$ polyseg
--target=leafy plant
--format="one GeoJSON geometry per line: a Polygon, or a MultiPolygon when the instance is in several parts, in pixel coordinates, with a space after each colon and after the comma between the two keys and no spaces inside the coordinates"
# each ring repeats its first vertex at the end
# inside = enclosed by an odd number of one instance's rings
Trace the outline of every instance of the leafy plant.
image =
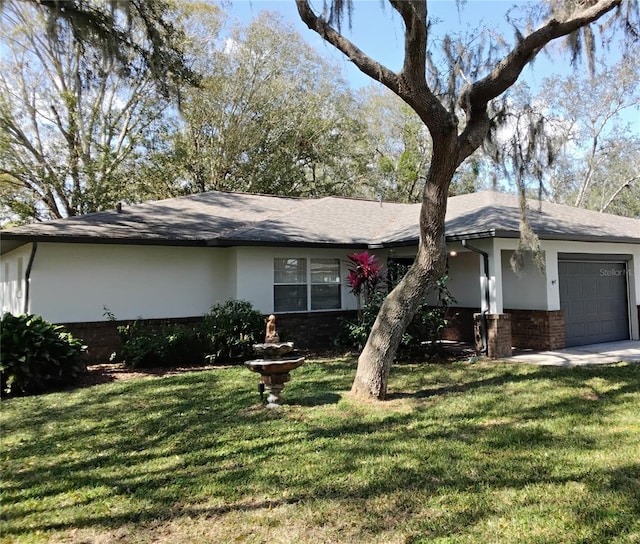
{"type": "Polygon", "coordinates": [[[81,357],[85,347],[62,326],[53,324],[36,315],[22,315],[16,316],[6,312],[2,317],[0,339],[0,384],[3,393],[14,396],[40,393],[74,385],[86,369],[81,357]]]}
{"type": "Polygon", "coordinates": [[[351,292],[358,297],[364,295],[365,304],[370,296],[372,296],[381,285],[384,278],[383,266],[374,255],[370,255],[367,251],[360,253],[354,253],[346,257],[349,259],[349,273],[347,279],[351,292]]]}
{"type": "MultiPolygon", "coordinates": [[[[398,352],[399,357],[406,358],[424,352],[424,344],[428,345],[430,351],[437,350],[439,341],[449,322],[446,318],[446,311],[449,305],[456,301],[446,287],[448,276],[444,276],[436,283],[436,291],[438,299],[438,304],[434,306],[424,302],[419,306],[414,317],[407,327],[401,341],[398,352]]],[[[378,289],[372,295],[364,305],[356,322],[348,320],[343,320],[343,333],[338,341],[342,344],[354,348],[359,351],[363,349],[386,294],[378,289]]],[[[406,272],[406,267],[397,265],[388,278],[395,278],[397,282],[406,272]]]]}
{"type": "Polygon", "coordinates": [[[209,352],[208,359],[214,362],[233,362],[250,357],[253,353],[252,345],[258,342],[264,331],[265,321],[261,313],[252,307],[250,302],[239,300],[229,300],[223,303],[215,305],[205,317],[202,326],[201,333],[207,341],[209,352]]]}
{"type": "Polygon", "coordinates": [[[122,360],[131,368],[160,366],[161,367],[198,363],[203,362],[205,355],[204,343],[198,331],[178,324],[166,324],[159,326],[154,326],[137,321],[130,324],[117,327],[121,338],[121,348],[116,357],[122,360]]]}

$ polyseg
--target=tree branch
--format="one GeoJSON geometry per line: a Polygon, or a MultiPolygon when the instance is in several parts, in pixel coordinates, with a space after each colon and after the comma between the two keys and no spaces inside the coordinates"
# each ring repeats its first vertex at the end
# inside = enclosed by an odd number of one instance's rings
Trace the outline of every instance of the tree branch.
{"type": "Polygon", "coordinates": [[[614,193],[610,197],[604,206],[601,207],[599,211],[604,212],[613,202],[616,198],[622,191],[624,189],[630,187],[633,182],[640,179],[640,176],[634,176],[624,181],[614,193]]]}
{"type": "Polygon", "coordinates": [[[399,78],[397,74],[385,66],[369,57],[349,40],[342,35],[332,27],[322,18],[317,16],[311,8],[307,0],[296,0],[298,11],[302,20],[309,28],[317,33],[325,40],[338,49],[343,53],[364,73],[375,80],[383,84],[394,92],[398,93],[399,89],[399,78]]]}
{"type": "Polygon", "coordinates": [[[343,53],[365,74],[384,85],[395,93],[414,109],[428,128],[434,139],[439,139],[445,132],[456,129],[457,121],[453,114],[448,112],[429,88],[426,83],[427,13],[426,0],[390,0],[391,4],[402,16],[407,28],[405,43],[405,56],[403,70],[398,74],[368,56],[350,41],[328,24],[325,20],[314,13],[307,0],[295,0],[302,20],[312,30],[343,53]]]}
{"type": "Polygon", "coordinates": [[[567,35],[589,24],[620,5],[623,0],[597,0],[596,2],[575,12],[563,21],[552,18],[540,28],[519,41],[511,52],[498,63],[488,76],[464,88],[458,100],[458,104],[466,114],[467,125],[460,137],[460,151],[462,160],[475,150],[477,126],[486,127],[488,122],[487,113],[487,104],[493,99],[501,95],[515,83],[526,65],[532,61],[542,48],[553,40],[567,35]]]}
{"type": "Polygon", "coordinates": [[[427,7],[426,0],[390,0],[392,7],[402,16],[405,26],[405,46],[404,61],[401,76],[407,78],[416,87],[426,87],[426,75],[427,26],[427,7]]]}

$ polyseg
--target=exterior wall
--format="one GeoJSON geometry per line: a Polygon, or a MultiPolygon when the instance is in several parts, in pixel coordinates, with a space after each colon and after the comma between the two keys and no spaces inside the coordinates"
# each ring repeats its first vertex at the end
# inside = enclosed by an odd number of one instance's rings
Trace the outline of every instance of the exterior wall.
{"type": "MultiPolygon", "coordinates": [[[[341,260],[341,296],[342,310],[356,310],[357,302],[346,284],[348,250],[332,249],[239,247],[235,248],[208,248],[82,244],[39,243],[31,275],[31,311],[57,323],[90,322],[104,321],[104,306],[120,320],[196,317],[205,314],[213,304],[232,298],[247,300],[265,314],[273,313],[273,258],[280,257],[336,258],[341,260]]],[[[3,306],[11,309],[22,304],[15,283],[18,258],[23,260],[23,276],[31,253],[29,245],[2,256],[2,274],[6,263],[11,274],[6,282],[3,276],[3,306]]]]}
{"type": "MultiPolygon", "coordinates": [[[[541,280],[532,280],[529,274],[516,280],[517,276],[507,279],[507,289],[496,290],[494,286],[500,284],[493,274],[498,271],[496,265],[498,254],[502,265],[502,253],[516,250],[518,239],[495,239],[486,241],[478,241],[476,245],[482,249],[489,248],[492,274],[492,312],[502,313],[505,307],[516,309],[533,309],[551,311],[560,311],[558,267],[558,253],[619,255],[631,255],[631,259],[628,263],[627,279],[629,303],[629,308],[640,306],[640,245],[636,244],[605,243],[566,241],[542,240],[541,243],[545,256],[546,269],[544,279],[544,285],[546,293],[546,308],[539,304],[534,304],[535,308],[525,308],[525,301],[532,299],[530,284],[535,286],[535,292],[539,293],[542,301],[541,289],[542,285],[541,280]]],[[[639,317],[634,311],[629,311],[630,339],[640,340],[639,317]]],[[[500,266],[500,280],[510,276],[510,271],[500,266]]]]}
{"type": "Polygon", "coordinates": [[[34,260],[31,277],[31,312],[57,323],[103,321],[105,305],[118,319],[127,320],[141,318],[145,319],[200,316],[206,313],[213,304],[224,301],[232,296],[229,290],[230,252],[226,249],[210,248],[39,243],[34,260]]]}
{"type": "MultiPolygon", "coordinates": [[[[348,249],[272,248],[239,247],[235,248],[205,248],[39,243],[31,274],[29,311],[57,323],[100,322],[104,320],[104,305],[121,320],[199,317],[205,314],[213,304],[232,298],[249,300],[265,315],[273,312],[273,261],[274,257],[337,258],[341,261],[341,289],[342,311],[356,310],[357,302],[346,284],[348,249]]],[[[530,264],[526,265],[523,276],[513,274],[508,263],[511,254],[516,248],[518,240],[504,239],[473,240],[472,244],[490,254],[490,279],[491,313],[504,313],[506,307],[513,320],[514,345],[547,350],[560,347],[560,312],[557,263],[559,253],[621,254],[633,256],[628,263],[629,315],[632,339],[639,339],[640,303],[640,246],[632,244],[614,244],[556,241],[541,241],[545,253],[546,271],[544,277],[530,264]]],[[[475,253],[460,250],[457,244],[458,256],[449,258],[450,289],[458,301],[454,319],[444,338],[469,341],[473,334],[471,316],[483,303],[482,276],[482,259],[475,253]]],[[[25,279],[18,280],[19,271],[24,279],[32,245],[26,245],[2,256],[2,308],[20,314],[24,309],[25,279]]],[[[297,331],[304,331],[303,321],[311,323],[310,316],[315,313],[337,316],[340,312],[299,312],[297,331]]],[[[412,256],[412,247],[394,252],[393,257],[412,256]]],[[[392,251],[381,250],[374,252],[384,263],[392,251]]]]}
{"type": "Polygon", "coordinates": [[[502,281],[503,303],[504,308],[534,310],[547,310],[547,292],[545,271],[539,269],[535,262],[530,259],[526,259],[521,270],[517,273],[512,270],[510,261],[515,251],[501,250],[502,281]]]}
{"type": "Polygon", "coordinates": [[[454,307],[480,307],[483,298],[482,294],[481,283],[483,277],[482,264],[479,254],[468,251],[458,251],[456,256],[450,256],[448,259],[448,275],[449,279],[447,285],[448,289],[457,301],[451,305],[454,307]]]}
{"type": "Polygon", "coordinates": [[[2,313],[9,312],[15,315],[25,313],[26,287],[25,280],[25,276],[29,261],[31,252],[32,244],[28,244],[2,256],[0,263],[1,304],[2,313]]]}
{"type": "Polygon", "coordinates": [[[564,317],[562,310],[552,311],[508,309],[504,311],[511,316],[511,323],[512,345],[517,348],[528,349],[548,350],[561,349],[566,346],[565,339],[564,317]]]}

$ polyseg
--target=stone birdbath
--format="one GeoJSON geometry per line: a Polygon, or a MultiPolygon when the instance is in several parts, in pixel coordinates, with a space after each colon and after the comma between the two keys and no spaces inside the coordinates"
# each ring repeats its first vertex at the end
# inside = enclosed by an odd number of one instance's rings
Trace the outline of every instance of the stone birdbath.
{"type": "Polygon", "coordinates": [[[266,342],[253,345],[256,354],[262,357],[244,362],[249,369],[260,374],[260,393],[267,392],[267,408],[276,408],[281,406],[281,393],[286,383],[291,379],[290,372],[304,363],[305,357],[286,357],[294,348],[293,342],[279,342],[279,337],[275,331],[275,316],[270,316],[267,328],[266,342]]]}

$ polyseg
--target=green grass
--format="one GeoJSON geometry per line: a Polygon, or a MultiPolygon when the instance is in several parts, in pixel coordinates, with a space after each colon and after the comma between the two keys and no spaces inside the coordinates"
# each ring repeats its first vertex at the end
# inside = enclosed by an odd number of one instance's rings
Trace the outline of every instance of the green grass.
{"type": "Polygon", "coordinates": [[[242,367],[106,384],[73,391],[5,401],[0,405],[2,432],[2,542],[98,542],[389,543],[640,543],[640,365],[623,364],[569,369],[499,364],[401,365],[393,367],[388,402],[359,404],[347,395],[355,368],[354,360],[311,361],[293,372],[283,396],[287,404],[279,410],[264,410],[258,405],[257,376],[242,367]]]}

